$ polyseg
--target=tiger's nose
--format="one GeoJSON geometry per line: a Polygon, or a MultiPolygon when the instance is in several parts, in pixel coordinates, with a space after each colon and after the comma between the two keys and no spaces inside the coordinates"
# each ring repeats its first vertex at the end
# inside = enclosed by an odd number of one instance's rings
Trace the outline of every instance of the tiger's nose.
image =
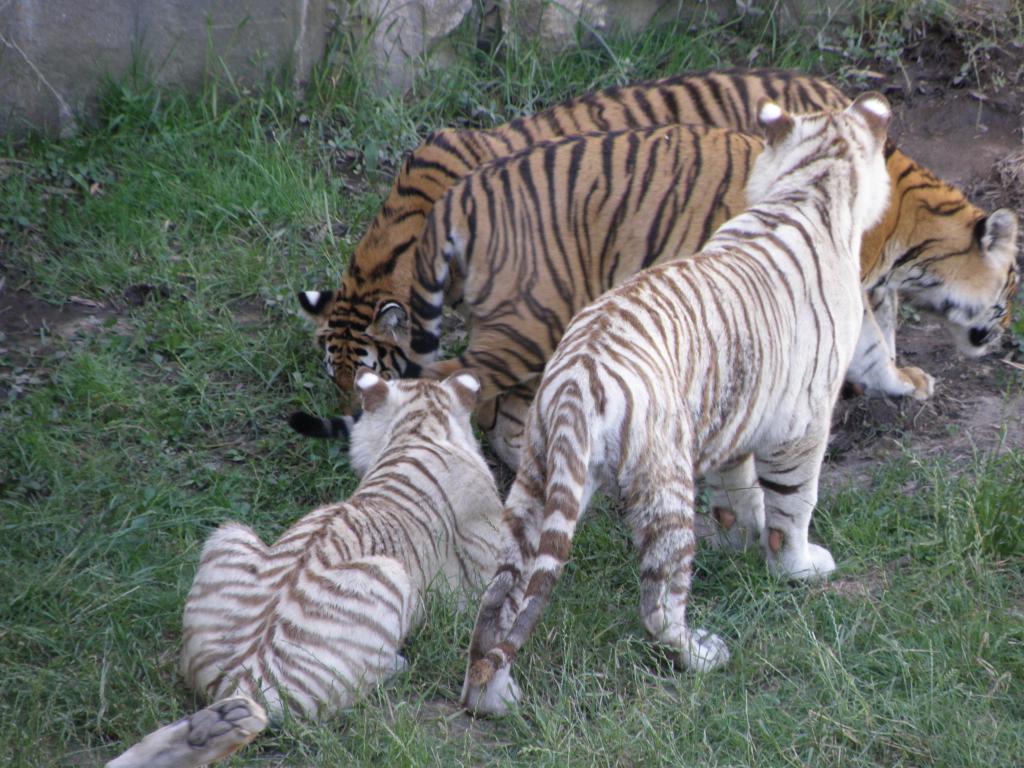
{"type": "Polygon", "coordinates": [[[992,335],[992,329],[974,327],[970,329],[968,337],[970,342],[973,346],[980,347],[985,345],[989,340],[992,335]]]}

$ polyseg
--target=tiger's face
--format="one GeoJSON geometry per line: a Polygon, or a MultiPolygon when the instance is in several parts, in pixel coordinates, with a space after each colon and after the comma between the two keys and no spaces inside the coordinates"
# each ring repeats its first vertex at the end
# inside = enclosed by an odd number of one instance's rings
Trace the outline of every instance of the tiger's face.
{"type": "Polygon", "coordinates": [[[347,277],[338,291],[302,291],[298,295],[300,305],[316,324],[315,337],[322,358],[324,371],[338,388],[344,413],[351,412],[355,373],[361,368],[369,369],[386,380],[416,375],[418,367],[410,361],[405,351],[409,348],[409,311],[403,303],[389,298],[374,302],[352,290],[347,277]]]}
{"type": "Polygon", "coordinates": [[[1008,209],[1000,209],[988,216],[976,220],[970,230],[970,242],[967,247],[953,252],[936,252],[941,240],[922,240],[924,246],[908,272],[909,278],[905,282],[908,298],[914,306],[937,315],[942,319],[951,333],[961,354],[971,357],[978,357],[991,350],[1011,321],[1011,306],[1019,284],[1019,274],[1016,261],[1018,224],[1016,215],[1008,209]]]}

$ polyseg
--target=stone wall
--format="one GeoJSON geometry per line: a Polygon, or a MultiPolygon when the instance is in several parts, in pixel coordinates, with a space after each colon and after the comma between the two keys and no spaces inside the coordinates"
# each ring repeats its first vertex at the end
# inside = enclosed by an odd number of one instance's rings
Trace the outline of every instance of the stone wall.
{"type": "Polygon", "coordinates": [[[67,135],[75,131],[79,120],[91,117],[106,78],[121,78],[138,63],[157,83],[195,88],[206,75],[235,78],[242,83],[260,82],[268,72],[290,67],[299,82],[322,54],[329,29],[330,15],[326,0],[8,0],[0,0],[0,133],[22,134],[35,127],[51,135],[67,135]]]}
{"type": "MultiPolygon", "coordinates": [[[[97,99],[107,78],[122,79],[137,63],[158,84],[196,88],[206,77],[230,78],[243,84],[261,83],[269,73],[290,72],[294,86],[300,86],[320,59],[333,28],[367,39],[380,84],[398,90],[408,87],[425,66],[443,67],[448,51],[446,39],[454,29],[468,22],[482,35],[521,35],[539,39],[550,50],[574,44],[580,31],[637,30],[661,21],[684,21],[683,28],[771,10],[785,28],[815,32],[831,21],[853,17],[866,0],[0,0],[0,134],[22,135],[35,128],[51,135],[68,135],[95,114],[97,99]]],[[[1004,0],[986,0],[992,6],[1004,0]]]]}

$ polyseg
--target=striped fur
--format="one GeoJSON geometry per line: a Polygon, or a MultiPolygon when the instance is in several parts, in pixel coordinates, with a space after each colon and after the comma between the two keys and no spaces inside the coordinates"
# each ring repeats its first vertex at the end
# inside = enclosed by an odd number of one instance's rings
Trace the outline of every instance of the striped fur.
{"type": "MultiPolygon", "coordinates": [[[[445,382],[413,381],[390,383],[365,370],[356,379],[364,411],[351,429],[350,463],[363,479],[350,499],[315,509],[267,547],[253,531],[238,523],[223,524],[208,540],[184,610],[182,668],[187,684],[212,699],[263,700],[271,720],[280,716],[286,704],[308,718],[348,707],[361,694],[405,667],[398,649],[421,615],[425,591],[440,581],[461,592],[484,584],[493,572],[499,550],[501,501],[468,422],[480,385],[470,374],[461,374],[445,382]]],[[[204,731],[180,725],[165,738],[155,738],[132,765],[196,766],[174,751],[187,739],[193,756],[219,754],[226,738],[232,748],[239,746],[236,732],[226,726],[204,731]]]]}
{"type": "MultiPolygon", "coordinates": [[[[314,321],[326,369],[346,401],[358,366],[411,377],[419,373],[410,358],[411,292],[415,285],[414,251],[428,213],[444,192],[476,167],[550,139],[592,132],[642,128],[673,123],[694,123],[753,132],[753,106],[765,95],[794,112],[845,106],[848,100],[835,87],[817,78],[771,70],[693,73],[650,83],[604,90],[487,131],[445,130],[432,135],[408,157],[385,204],[356,249],[339,290],[301,292],[299,301],[314,321]]],[[[865,239],[861,255],[862,280],[871,293],[862,340],[850,380],[868,393],[927,398],[934,388],[930,375],[916,368],[896,368],[894,340],[898,292],[923,309],[940,312],[971,354],[987,350],[1009,318],[1008,303],[1017,279],[1012,267],[1016,222],[1010,211],[999,211],[989,220],[956,189],[940,181],[893,148],[887,157],[894,198],[887,215],[865,239]]],[[[512,393],[507,411],[513,426],[497,424],[493,429],[518,431],[516,415],[529,400],[528,393],[512,393]]],[[[734,194],[741,192],[744,179],[733,179],[734,194]]]]}
{"type": "Polygon", "coordinates": [[[355,250],[339,290],[300,292],[299,303],[316,323],[316,339],[329,371],[344,399],[352,389],[354,373],[359,366],[405,374],[408,363],[409,292],[413,284],[415,248],[429,211],[450,186],[475,168],[497,158],[505,157],[545,140],[590,132],[647,127],[676,123],[693,123],[728,127],[754,128],[753,106],[764,95],[795,111],[842,106],[846,98],[829,83],[797,73],[775,70],[744,70],[680,75],[653,82],[604,90],[488,130],[439,130],[430,136],[408,156],[387,199],[355,250]]]}
{"type": "Polygon", "coordinates": [[[734,180],[746,179],[762,145],[755,137],[715,128],[671,125],[658,128],[585,135],[546,144],[488,165],[462,179],[435,205],[419,242],[412,299],[411,357],[424,377],[445,378],[446,371],[471,370],[481,379],[484,410],[477,419],[501,459],[512,468],[517,466],[522,420],[541,372],[574,314],[603,293],[656,261],[695,253],[719,225],[745,208],[744,190],[734,180]],[[440,340],[441,309],[446,302],[464,308],[470,330],[467,348],[457,358],[435,362],[440,340]],[[492,399],[517,388],[523,395],[517,400],[506,399],[493,408],[492,399]]]}
{"type": "Polygon", "coordinates": [[[696,543],[693,528],[695,478],[729,464],[756,473],[763,496],[760,540],[771,571],[790,578],[820,578],[835,568],[829,551],[808,542],[808,529],[833,406],[859,333],[863,305],[857,263],[862,233],[884,210],[888,185],[882,150],[890,110],[881,95],[866,95],[843,112],[792,117],[770,102],[761,111],[768,146],[757,160],[746,189],[752,207],[722,226],[699,255],[655,266],[602,296],[575,317],[547,366],[528,418],[527,443],[503,518],[516,542],[481,601],[462,700],[474,712],[502,713],[518,696],[509,665],[535,626],[568,557],[576,525],[597,486],[618,490],[641,562],[641,618],[650,635],[678,651],[682,663],[693,670],[710,670],[729,659],[725,642],[706,631],[687,627],[685,615],[696,543]]]}
{"type": "MultiPolygon", "coordinates": [[[[668,126],[660,128],[586,135],[547,143],[486,165],[460,180],[435,204],[419,242],[411,304],[410,355],[417,374],[439,379],[466,368],[481,377],[483,407],[477,418],[498,455],[510,467],[516,468],[526,410],[541,371],[573,314],[597,296],[652,263],[697,252],[717,226],[746,206],[742,187],[763,144],[744,134],[696,126],[668,126]],[[467,348],[455,358],[437,362],[444,304],[463,306],[471,331],[467,348]]],[[[1015,217],[996,212],[985,225],[990,228],[1005,218],[1002,246],[985,248],[993,269],[973,273],[977,282],[988,276],[972,300],[935,308],[951,294],[944,289],[925,292],[935,281],[923,279],[919,264],[869,274],[872,297],[892,299],[877,321],[868,310],[847,378],[872,393],[898,394],[903,379],[915,382],[923,397],[931,393],[931,378],[915,369],[899,373],[890,353],[895,326],[881,321],[895,315],[895,292],[885,287],[890,282],[916,296],[919,303],[950,315],[971,306],[956,322],[964,337],[979,340],[978,350],[991,343],[1008,316],[1009,293],[1015,289],[1015,217]]],[[[929,268],[933,271],[950,267],[940,258],[929,268]]]]}

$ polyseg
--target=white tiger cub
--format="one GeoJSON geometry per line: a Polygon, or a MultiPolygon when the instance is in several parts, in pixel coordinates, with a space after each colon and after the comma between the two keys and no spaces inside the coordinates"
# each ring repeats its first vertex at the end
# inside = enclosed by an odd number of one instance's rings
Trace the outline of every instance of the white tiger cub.
{"type": "Polygon", "coordinates": [[[364,411],[351,429],[351,466],[363,479],[350,499],[311,511],[268,548],[251,529],[236,523],[223,524],[208,540],[184,610],[183,672],[188,685],[219,701],[211,707],[154,733],[110,764],[112,768],[159,766],[178,768],[201,765],[224,756],[251,740],[268,722],[256,699],[264,700],[271,718],[281,715],[285,701],[307,717],[348,707],[362,693],[406,666],[399,647],[421,615],[424,593],[441,576],[451,588],[463,591],[482,586],[493,573],[501,539],[501,500],[469,425],[480,384],[472,374],[461,373],[437,384],[424,380],[389,383],[365,368],[355,379],[364,411]]]}
{"type": "Polygon", "coordinates": [[[883,96],[868,93],[842,112],[792,116],[770,101],[759,106],[759,122],[768,140],[746,186],[750,209],[723,225],[698,255],[653,267],[600,297],[574,318],[548,364],[529,414],[521,463],[503,517],[514,541],[480,605],[462,697],[465,707],[479,713],[501,714],[520,695],[509,666],[538,621],[566,561],[580,516],[597,486],[618,489],[641,561],[641,615],[645,628],[657,640],[677,650],[684,666],[703,672],[728,661],[727,644],[708,631],[687,627],[686,613],[696,541],[693,528],[695,479],[730,462],[729,473],[760,481],[760,496],[738,511],[740,522],[756,529],[771,572],[785,577],[807,579],[825,576],[836,567],[830,552],[807,539],[834,404],[857,341],[863,310],[857,263],[863,233],[884,212],[889,186],[882,151],[891,110],[883,96]]]}

